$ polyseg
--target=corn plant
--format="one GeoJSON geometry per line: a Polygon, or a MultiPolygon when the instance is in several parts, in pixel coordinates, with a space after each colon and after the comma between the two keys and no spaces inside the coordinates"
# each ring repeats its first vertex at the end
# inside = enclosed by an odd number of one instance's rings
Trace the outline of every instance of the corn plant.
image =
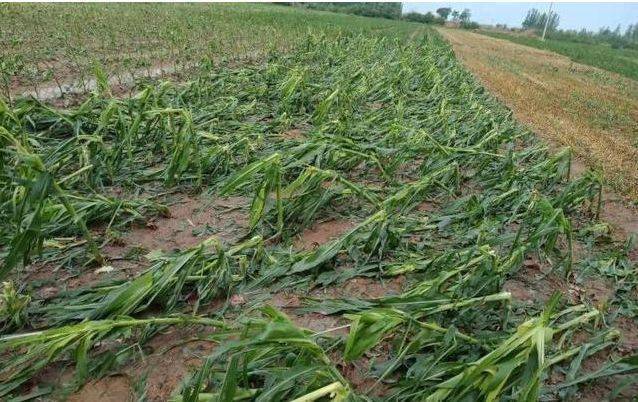
{"type": "Polygon", "coordinates": [[[321,209],[327,207],[330,202],[335,202],[339,199],[344,200],[350,197],[362,200],[373,205],[379,205],[378,196],[363,186],[353,183],[334,171],[320,169],[310,165],[293,181],[281,190],[283,201],[283,219],[286,224],[299,222],[302,228],[308,226],[321,211],[321,209]]]}
{"type": "Polygon", "coordinates": [[[308,141],[295,147],[290,150],[292,161],[289,166],[298,166],[304,164],[313,165],[318,168],[331,169],[350,169],[364,162],[370,163],[377,167],[385,179],[390,179],[381,160],[382,156],[382,150],[373,145],[365,147],[349,138],[339,135],[322,134],[314,136],[308,141]]]}
{"type": "Polygon", "coordinates": [[[347,248],[355,242],[359,234],[363,234],[373,249],[372,251],[381,250],[386,239],[384,234],[388,217],[386,211],[382,209],[343,235],[338,239],[328,243],[318,248],[312,252],[304,256],[292,265],[290,272],[295,274],[310,270],[330,260],[334,257],[342,250],[347,248]]]}
{"type": "Polygon", "coordinates": [[[203,367],[184,385],[181,397],[172,400],[177,401],[189,401],[242,398],[254,398],[258,400],[277,400],[312,401],[327,397],[337,401],[352,400],[354,395],[347,381],[332,363],[330,359],[313,334],[294,325],[287,316],[271,307],[264,307],[262,311],[266,319],[246,323],[239,339],[225,344],[206,360],[203,367]],[[225,369],[217,369],[222,364],[226,364],[225,369]]]}
{"type": "Polygon", "coordinates": [[[10,329],[21,329],[28,321],[28,308],[31,298],[29,295],[21,294],[16,290],[12,282],[3,282],[2,294],[0,294],[0,334],[10,329]]]}
{"type": "Polygon", "coordinates": [[[281,160],[281,155],[276,153],[260,161],[258,161],[248,166],[234,176],[230,178],[221,190],[221,194],[227,194],[240,188],[252,182],[256,189],[256,193],[253,199],[250,210],[250,223],[252,231],[263,217],[267,208],[269,208],[271,193],[274,192],[274,198],[275,208],[277,215],[277,229],[280,233],[283,229],[283,209],[281,195],[282,184],[281,160]]]}
{"type": "MultiPolygon", "coordinates": [[[[402,324],[414,325],[421,330],[444,335],[452,329],[442,327],[434,321],[422,321],[423,318],[451,310],[461,309],[480,305],[487,302],[508,302],[511,298],[510,293],[500,293],[483,297],[456,301],[448,300],[433,300],[420,302],[419,312],[406,313],[406,311],[390,308],[371,308],[358,313],[347,314],[344,316],[353,322],[345,345],[344,356],[345,360],[354,360],[360,357],[367,351],[380,343],[383,337],[398,326],[402,324]]],[[[472,343],[478,343],[478,341],[463,334],[458,334],[459,338],[472,343]]],[[[391,306],[391,303],[382,304],[391,306]]]]}
{"type": "Polygon", "coordinates": [[[234,284],[243,280],[252,262],[260,258],[262,243],[262,239],[258,236],[227,249],[214,237],[204,241],[197,246],[174,255],[152,254],[148,256],[153,265],[134,279],[116,284],[108,284],[80,291],[50,308],[45,308],[44,312],[54,320],[60,319],[64,321],[75,320],[114,318],[123,315],[128,315],[146,310],[154,303],[161,304],[166,311],[172,311],[184,296],[183,290],[192,286],[197,291],[198,301],[192,310],[196,311],[200,302],[207,301],[221,293],[228,292],[234,284]]]}
{"type": "Polygon", "coordinates": [[[495,400],[508,394],[520,400],[538,400],[542,381],[547,368],[561,359],[560,355],[548,359],[547,347],[555,335],[576,326],[584,324],[600,314],[597,310],[587,312],[568,321],[554,326],[549,325],[553,312],[560,297],[555,294],[541,316],[521,324],[514,335],[506,340],[490,353],[475,361],[460,367],[461,372],[453,376],[436,386],[436,390],[427,396],[426,401],[461,400],[468,397],[495,400]]]}
{"type": "Polygon", "coordinates": [[[84,221],[77,213],[66,193],[55,180],[52,173],[47,170],[40,157],[32,152],[17,139],[4,129],[1,129],[0,134],[11,146],[12,155],[16,161],[16,170],[22,175],[19,179],[21,183],[16,192],[17,203],[14,220],[17,227],[16,232],[10,243],[10,251],[0,270],[0,279],[6,276],[8,272],[20,262],[26,263],[34,250],[41,249],[43,240],[41,228],[44,220],[43,213],[44,204],[51,196],[59,200],[74,223],[78,227],[88,243],[90,252],[96,263],[103,263],[103,258],[99,251],[95,242],[84,221]]]}
{"type": "Polygon", "coordinates": [[[89,374],[91,366],[91,360],[96,358],[89,353],[100,342],[105,343],[130,338],[132,329],[153,326],[180,325],[207,325],[224,328],[224,324],[220,321],[202,317],[184,316],[138,319],[123,317],[110,320],[92,321],[40,331],[9,335],[0,337],[0,353],[11,353],[15,355],[0,370],[0,378],[3,382],[0,386],[0,396],[4,397],[35,375],[49,363],[61,358],[70,352],[72,357],[76,364],[76,381],[84,381],[89,374]]]}

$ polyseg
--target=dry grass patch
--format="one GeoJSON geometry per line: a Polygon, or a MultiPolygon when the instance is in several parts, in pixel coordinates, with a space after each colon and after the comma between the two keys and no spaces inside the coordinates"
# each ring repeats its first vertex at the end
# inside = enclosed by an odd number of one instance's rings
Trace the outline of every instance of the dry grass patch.
{"type": "Polygon", "coordinates": [[[561,55],[461,30],[440,29],[440,33],[450,41],[456,54],[490,91],[514,111],[516,118],[527,125],[545,139],[556,145],[572,147],[576,154],[592,167],[601,168],[609,184],[617,191],[634,199],[638,199],[638,82],[596,68],[578,64],[561,55]]]}

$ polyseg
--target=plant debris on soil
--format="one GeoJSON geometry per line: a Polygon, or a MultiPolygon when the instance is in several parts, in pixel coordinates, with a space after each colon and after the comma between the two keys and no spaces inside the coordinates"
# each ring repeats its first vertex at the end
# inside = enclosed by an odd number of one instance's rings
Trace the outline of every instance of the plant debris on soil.
{"type": "Polygon", "coordinates": [[[588,171],[573,178],[571,151],[551,152],[473,79],[437,33],[423,28],[407,39],[386,33],[308,35],[290,53],[273,53],[264,64],[228,66],[200,72],[190,83],[149,85],[131,98],[115,99],[98,83],[96,91],[76,109],[56,109],[32,99],[0,106],[0,240],[2,292],[0,296],[0,398],[92,400],[206,401],[211,400],[349,400],[436,401],[625,398],[635,395],[638,361],[636,337],[637,291],[635,237],[619,238],[602,219],[604,206],[601,175],[588,171]]]}

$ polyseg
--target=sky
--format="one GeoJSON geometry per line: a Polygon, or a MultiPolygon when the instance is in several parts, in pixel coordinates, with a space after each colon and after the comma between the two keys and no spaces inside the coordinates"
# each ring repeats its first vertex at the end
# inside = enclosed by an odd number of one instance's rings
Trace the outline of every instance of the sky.
{"type": "MultiPolygon", "coordinates": [[[[602,27],[607,26],[614,30],[619,23],[624,28],[630,24],[638,23],[638,3],[553,3],[553,11],[557,12],[560,17],[559,29],[579,29],[583,28],[596,31],[602,27]]],[[[417,11],[421,13],[432,12],[441,7],[449,7],[460,10],[467,8],[471,10],[472,20],[482,24],[494,25],[498,23],[514,27],[519,27],[529,9],[534,8],[545,11],[549,8],[549,3],[532,2],[526,3],[502,3],[446,2],[426,2],[422,3],[403,3],[403,12],[417,11]]]]}

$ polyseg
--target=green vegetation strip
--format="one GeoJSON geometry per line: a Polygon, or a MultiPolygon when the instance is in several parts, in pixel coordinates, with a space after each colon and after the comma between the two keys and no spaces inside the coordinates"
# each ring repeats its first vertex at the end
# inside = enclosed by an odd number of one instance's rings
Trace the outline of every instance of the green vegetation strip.
{"type": "Polygon", "coordinates": [[[575,396],[587,382],[606,375],[636,373],[635,358],[609,363],[599,373],[587,373],[581,363],[598,351],[614,352],[619,332],[608,326],[607,307],[617,314],[635,317],[635,271],[629,258],[633,244],[601,246],[599,223],[601,179],[592,172],[570,181],[570,151],[551,155],[461,68],[450,49],[435,33],[420,30],[411,40],[384,32],[308,35],[288,54],[272,53],[265,64],[203,70],[190,83],[150,85],[131,98],[112,98],[104,85],[76,109],[58,110],[29,99],[0,107],[0,210],[1,278],[21,285],[5,285],[1,300],[0,397],[20,396],[50,363],[74,363],[76,377],[57,394],[73,392],[89,378],[99,377],[139,360],[140,345],[166,325],[196,325],[212,327],[203,337],[217,345],[174,393],[173,400],[398,400],[529,400],[575,396]],[[143,265],[133,254],[122,257],[138,267],[130,279],[93,282],[43,299],[34,283],[25,283],[25,269],[66,270],[83,274],[109,259],[105,247],[133,224],[167,212],[162,202],[168,192],[199,192],[208,199],[230,194],[245,196],[249,224],[238,241],[211,237],[188,249],[150,253],[143,265]],[[503,284],[535,260],[549,273],[572,281],[584,266],[597,267],[623,284],[608,306],[593,307],[555,296],[545,304],[521,305],[503,284]],[[349,219],[350,231],[312,250],[300,251],[293,246],[295,238],[317,222],[332,218],[349,219]],[[353,278],[382,282],[403,278],[403,289],[371,297],[337,292],[353,278]],[[275,293],[297,294],[303,305],[285,314],[268,305],[275,293]],[[294,320],[312,312],[311,318],[331,316],[336,324],[318,332],[298,327],[294,320]],[[367,386],[356,385],[348,373],[364,366],[367,386]],[[574,252],[577,241],[591,245],[585,262],[574,252]],[[564,373],[564,383],[547,383],[551,373],[564,373]]]}

